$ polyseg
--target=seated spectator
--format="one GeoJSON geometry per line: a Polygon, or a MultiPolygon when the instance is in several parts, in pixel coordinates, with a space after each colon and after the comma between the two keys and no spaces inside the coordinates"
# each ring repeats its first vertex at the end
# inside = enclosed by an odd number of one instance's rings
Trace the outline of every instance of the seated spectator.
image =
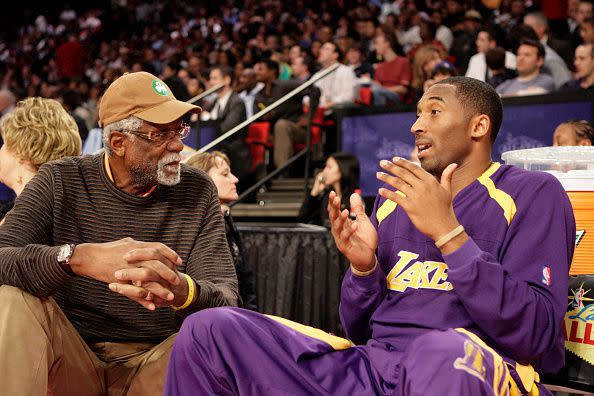
{"type": "Polygon", "coordinates": [[[524,18],[524,24],[530,26],[536,33],[539,41],[545,46],[549,47],[564,60],[567,67],[571,67],[572,50],[570,42],[553,37],[550,33],[549,24],[547,18],[540,12],[530,12],[524,18]]]}
{"type": "Polygon", "coordinates": [[[455,67],[448,61],[441,61],[435,65],[433,72],[430,79],[425,82],[424,87],[425,92],[429,88],[434,84],[447,78],[452,77],[457,75],[455,67]]]}
{"type": "Polygon", "coordinates": [[[293,80],[302,83],[306,81],[310,78],[315,67],[315,64],[312,57],[305,53],[302,55],[296,56],[293,61],[291,65],[293,80]]]}
{"type": "Polygon", "coordinates": [[[430,79],[435,65],[442,61],[442,58],[439,50],[434,47],[429,45],[430,46],[423,46],[417,51],[413,60],[412,69],[412,81],[411,85],[413,92],[413,103],[416,103],[423,93],[426,80],[430,79]]]}
{"type": "Polygon", "coordinates": [[[339,63],[339,66],[334,72],[322,79],[317,81],[314,85],[319,88],[321,96],[319,105],[327,109],[335,105],[354,102],[356,96],[357,82],[355,74],[351,68],[339,62],[344,57],[338,46],[334,43],[329,41],[323,44],[320,50],[318,60],[322,69],[311,78],[316,76],[335,64],[339,63]]]}
{"type": "Polygon", "coordinates": [[[216,187],[205,173],[181,164],[182,141],[190,129],[181,123],[185,113],[201,111],[199,107],[177,100],[163,81],[146,72],[123,74],[108,87],[101,99],[99,113],[105,141],[105,152],[97,155],[64,158],[43,165],[22,191],[0,228],[0,380],[3,395],[87,395],[124,394],[161,395],[167,359],[179,326],[189,313],[219,305],[238,305],[237,280],[226,242],[216,187]]]}
{"type": "Polygon", "coordinates": [[[290,47],[288,55],[289,62],[292,64],[295,60],[296,58],[305,54],[305,50],[299,44],[295,44],[290,47]]]}
{"type": "Polygon", "coordinates": [[[241,240],[240,235],[234,224],[228,204],[238,199],[237,186],[238,180],[230,170],[231,163],[228,156],[219,151],[197,153],[189,157],[185,162],[189,166],[202,170],[210,176],[216,185],[221,208],[225,222],[226,237],[237,275],[239,292],[243,303],[243,307],[257,312],[257,302],[255,288],[255,281],[254,276],[246,259],[241,240]]]}
{"type": "Polygon", "coordinates": [[[459,70],[467,70],[469,65],[470,58],[475,54],[475,46],[471,44],[476,40],[478,31],[484,26],[483,16],[477,10],[471,9],[464,12],[463,20],[459,27],[453,27],[454,35],[454,40],[450,49],[449,53],[454,59],[456,68],[459,70]]]}
{"type": "Polygon", "coordinates": [[[594,129],[591,124],[591,123],[585,120],[572,120],[559,124],[553,133],[553,146],[590,146],[594,145],[594,129]]]}
{"type": "Polygon", "coordinates": [[[360,173],[359,162],[356,156],[348,153],[337,152],[329,156],[326,161],[325,166],[315,177],[313,186],[310,192],[305,198],[300,209],[298,216],[298,222],[321,225],[326,227],[330,227],[327,209],[328,203],[328,196],[330,191],[334,191],[338,196],[345,198],[341,201],[344,203],[342,209],[350,209],[349,202],[345,197],[348,197],[359,188],[359,181],[360,173]]]}
{"type": "MultiPolygon", "coordinates": [[[[34,177],[40,166],[47,162],[64,157],[81,155],[81,140],[75,120],[67,112],[57,100],[32,97],[19,102],[14,110],[1,120],[0,130],[4,143],[0,149],[0,182],[12,189],[18,197],[28,182],[34,177]]],[[[13,201],[0,206],[0,222],[13,206],[13,201]]]]}
{"type": "Polygon", "coordinates": [[[580,25],[579,31],[581,39],[583,44],[594,44],[594,18],[590,17],[585,19],[580,25]]]}
{"type": "MultiPolygon", "coordinates": [[[[544,74],[548,74],[553,78],[555,85],[555,89],[559,89],[564,84],[571,79],[571,74],[563,59],[553,50],[547,45],[543,45],[545,55],[544,56],[544,63],[540,70],[544,74]]],[[[513,28],[508,37],[511,46],[516,52],[521,42],[525,40],[530,40],[540,42],[536,33],[533,28],[525,24],[521,24],[513,28]]]]}
{"type": "Polygon", "coordinates": [[[560,91],[579,91],[594,92],[594,44],[580,44],[575,51],[574,62],[576,79],[572,79],[561,87],[560,91]]]}
{"type": "Polygon", "coordinates": [[[374,69],[372,65],[367,61],[360,44],[357,43],[350,46],[346,53],[345,64],[353,69],[354,72],[359,81],[364,81],[368,82],[374,78],[374,69]]]}
{"type": "Polygon", "coordinates": [[[388,103],[401,103],[408,91],[411,80],[411,69],[407,58],[397,55],[396,51],[397,47],[396,39],[393,33],[386,28],[379,30],[374,40],[374,46],[377,56],[383,60],[375,65],[375,74],[374,83],[372,86],[373,104],[378,105],[384,105],[388,103]]]}
{"type": "Polygon", "coordinates": [[[489,73],[492,76],[487,79],[488,84],[495,88],[506,81],[517,77],[517,70],[506,67],[505,63],[507,51],[501,47],[489,48],[484,55],[489,73]]]}
{"type": "Polygon", "coordinates": [[[263,82],[258,82],[256,74],[253,68],[245,68],[241,73],[238,78],[237,92],[240,98],[244,101],[246,110],[246,114],[247,118],[251,118],[254,113],[254,100],[256,95],[264,86],[263,82]]]}
{"type": "Polygon", "coordinates": [[[436,26],[429,18],[425,13],[422,13],[425,17],[420,18],[419,25],[418,24],[419,31],[419,35],[421,42],[415,44],[410,48],[406,54],[409,59],[413,59],[416,52],[421,46],[427,45],[431,45],[438,49],[443,53],[447,53],[447,50],[443,43],[436,38],[436,34],[437,30],[436,26]]]}
{"type": "MultiPolygon", "coordinates": [[[[477,53],[470,58],[469,64],[465,74],[466,77],[471,77],[485,82],[491,75],[487,66],[486,59],[486,52],[490,49],[497,47],[497,35],[494,29],[488,28],[482,28],[478,33],[475,41],[477,53]]],[[[516,70],[516,56],[512,53],[508,51],[504,51],[504,64],[506,68],[516,70]]]]}
{"type": "Polygon", "coordinates": [[[82,99],[80,95],[77,91],[71,89],[67,89],[62,93],[61,100],[62,104],[67,111],[69,115],[73,117],[77,125],[78,131],[83,142],[86,140],[89,134],[89,131],[86,120],[89,116],[88,111],[82,107],[82,99]],[[85,113],[85,116],[82,116],[81,113],[85,113]]]}
{"type": "MultiPolygon", "coordinates": [[[[288,80],[292,78],[292,71],[290,66],[287,62],[284,55],[279,52],[271,52],[270,59],[278,63],[280,69],[278,78],[281,80],[288,80]]],[[[268,36],[271,37],[276,37],[274,36],[268,36]]]]}
{"type": "Polygon", "coordinates": [[[535,95],[548,93],[555,91],[555,84],[553,78],[549,75],[542,73],[541,69],[544,63],[545,50],[541,43],[537,41],[528,39],[523,39],[520,44],[517,51],[517,65],[518,77],[504,82],[495,89],[502,96],[514,96],[535,95]]]}
{"type": "Polygon", "coordinates": [[[435,37],[439,42],[441,42],[447,51],[451,48],[454,38],[453,34],[450,28],[443,24],[443,15],[440,9],[434,9],[430,16],[432,21],[437,28],[436,30],[435,37]]]}
{"type": "MultiPolygon", "coordinates": [[[[226,66],[214,66],[210,71],[209,85],[214,86],[224,82],[224,87],[220,89],[216,92],[217,97],[210,112],[204,111],[201,115],[202,120],[212,119],[217,121],[220,134],[224,134],[242,122],[246,120],[246,113],[245,104],[241,98],[233,91],[234,73],[232,67],[226,66]]],[[[249,147],[245,141],[246,129],[242,130],[229,137],[220,144],[221,150],[227,154],[233,161],[234,165],[233,172],[240,177],[245,179],[249,173],[249,166],[245,165],[251,162],[249,147]]]]}
{"type": "Polygon", "coordinates": [[[162,72],[160,77],[167,85],[173,94],[178,100],[183,101],[187,101],[191,98],[186,85],[183,81],[178,75],[180,68],[179,64],[173,61],[168,61],[163,64],[162,72]]]}
{"type": "MultiPolygon", "coordinates": [[[[579,0],[576,8],[575,13],[574,28],[571,33],[571,40],[574,48],[583,43],[582,32],[581,28],[586,20],[594,16],[594,3],[590,0],[579,0]]],[[[570,0],[568,7],[569,9],[570,4],[574,2],[570,0]]]]}
{"type": "MultiPolygon", "coordinates": [[[[263,116],[260,120],[272,122],[273,126],[273,152],[274,164],[276,168],[283,166],[294,153],[294,144],[306,142],[306,118],[303,112],[303,99],[306,95],[319,94],[319,89],[313,87],[296,95],[277,108],[263,116]]],[[[282,81],[277,79],[278,73],[278,63],[269,59],[265,59],[255,64],[255,71],[259,82],[263,83],[264,87],[257,93],[254,102],[254,112],[260,111],[275,102],[300,85],[297,81],[282,81]]]]}

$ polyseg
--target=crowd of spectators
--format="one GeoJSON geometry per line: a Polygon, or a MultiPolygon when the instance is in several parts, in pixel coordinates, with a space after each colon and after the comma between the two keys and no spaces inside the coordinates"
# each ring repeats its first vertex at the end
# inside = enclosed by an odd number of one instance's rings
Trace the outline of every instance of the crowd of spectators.
{"type": "MultiPolygon", "coordinates": [[[[187,100],[207,89],[212,82],[211,68],[231,73],[232,88],[246,104],[246,117],[254,113],[254,98],[264,85],[263,74],[254,68],[259,63],[277,67],[273,79],[301,82],[337,61],[342,64],[334,79],[319,82],[322,106],[330,107],[342,101],[357,102],[361,87],[372,87],[374,105],[413,104],[435,79],[436,74],[466,75],[490,82],[503,95],[545,93],[558,90],[590,90],[594,84],[594,25],[592,0],[542,1],[511,0],[495,1],[432,0],[336,0],[283,2],[279,0],[222,1],[210,3],[184,1],[123,1],[112,1],[110,8],[66,8],[56,14],[36,15],[14,34],[5,33],[0,42],[0,113],[8,112],[16,101],[25,97],[36,96],[59,99],[76,121],[83,141],[97,122],[97,105],[104,88],[124,72],[144,70],[157,75],[167,83],[178,99],[187,100]],[[332,89],[341,94],[339,98],[328,94],[332,89]]],[[[209,102],[201,104],[208,110],[209,102]]]]}

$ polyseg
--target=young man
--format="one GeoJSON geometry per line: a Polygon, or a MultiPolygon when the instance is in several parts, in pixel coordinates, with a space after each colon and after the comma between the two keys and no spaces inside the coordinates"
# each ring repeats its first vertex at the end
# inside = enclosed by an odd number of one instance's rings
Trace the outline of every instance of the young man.
{"type": "Polygon", "coordinates": [[[594,44],[581,44],[575,49],[574,64],[576,72],[575,74],[577,78],[569,81],[561,87],[560,91],[583,91],[590,92],[594,90],[594,44]]]}
{"type": "Polygon", "coordinates": [[[176,100],[164,82],[146,71],[122,75],[108,87],[100,102],[99,115],[106,151],[96,155],[67,158],[45,164],[26,186],[0,228],[0,395],[57,395],[161,395],[168,355],[180,322],[190,313],[209,307],[238,304],[237,280],[226,241],[216,186],[203,172],[181,165],[182,140],[190,129],[180,121],[185,114],[200,111],[199,107],[176,100]]]}
{"type": "MultiPolygon", "coordinates": [[[[334,72],[322,79],[317,81],[314,85],[319,88],[321,94],[320,101],[320,107],[329,108],[337,104],[353,102],[356,98],[357,80],[353,70],[344,64],[340,64],[334,72]]],[[[320,49],[318,60],[321,67],[320,71],[311,77],[314,78],[328,68],[342,61],[343,56],[342,52],[336,43],[329,41],[324,43],[320,49]]]]}
{"type": "MultiPolygon", "coordinates": [[[[466,77],[471,77],[485,82],[491,75],[487,66],[486,59],[486,54],[488,50],[497,47],[496,32],[488,28],[484,28],[479,31],[475,42],[477,51],[470,59],[468,67],[466,71],[466,77]]],[[[512,53],[508,51],[505,51],[505,67],[511,69],[516,69],[516,56],[512,53]]]]}
{"type": "Polygon", "coordinates": [[[207,394],[376,395],[497,395],[519,390],[524,394],[548,394],[535,371],[556,371],[563,363],[564,344],[562,326],[566,307],[568,271],[574,250],[575,226],[571,204],[560,183],[548,173],[527,171],[493,162],[490,153],[503,117],[500,98],[488,84],[467,77],[453,77],[436,83],[426,91],[417,106],[418,118],[411,128],[419,154],[421,167],[400,158],[381,161],[377,178],[383,182],[370,219],[365,214],[361,198],[356,193],[350,196],[353,219],[340,208],[340,198],[331,192],[329,214],[337,247],[352,263],[343,280],[340,311],[345,331],[353,343],[295,323],[236,309],[215,309],[196,314],[184,323],[170,359],[165,395],[207,394]]]}
{"type": "Polygon", "coordinates": [[[490,48],[485,54],[485,58],[488,69],[491,75],[486,82],[494,88],[506,81],[517,77],[517,71],[514,69],[510,69],[505,66],[505,59],[507,51],[501,47],[496,47],[494,48],[490,48]]]}
{"type": "MultiPolygon", "coordinates": [[[[276,109],[266,115],[261,119],[273,123],[274,164],[276,168],[280,167],[290,159],[294,152],[294,143],[306,143],[306,121],[302,104],[304,96],[315,94],[319,96],[319,90],[313,86],[287,101],[276,109]]],[[[269,59],[265,59],[255,64],[255,69],[258,81],[264,84],[262,89],[257,93],[254,102],[254,112],[260,111],[272,104],[302,84],[296,81],[278,80],[278,63],[269,59]]]]}
{"type": "Polygon", "coordinates": [[[544,64],[545,50],[541,43],[537,41],[528,39],[523,39],[520,44],[517,51],[517,65],[518,77],[504,82],[496,88],[497,93],[503,96],[518,96],[544,94],[555,91],[555,83],[553,79],[550,75],[542,73],[541,69],[544,64]]]}
{"type": "MultiPolygon", "coordinates": [[[[220,134],[224,134],[242,122],[246,120],[246,107],[244,101],[233,90],[233,85],[235,76],[232,68],[225,65],[219,65],[211,68],[209,75],[209,82],[210,86],[214,86],[223,82],[224,86],[216,92],[217,97],[210,112],[206,113],[205,117],[200,116],[203,120],[210,119],[216,120],[218,124],[220,134]]],[[[233,166],[232,172],[241,180],[244,182],[249,174],[249,166],[245,165],[251,162],[249,147],[245,141],[246,133],[246,129],[243,129],[228,138],[220,144],[219,149],[229,157],[233,166]]]]}
{"type": "Polygon", "coordinates": [[[257,93],[263,88],[264,84],[258,81],[254,69],[250,68],[245,68],[241,73],[238,78],[237,92],[240,98],[244,101],[246,110],[246,114],[247,118],[251,117],[254,113],[254,101],[257,93]]]}

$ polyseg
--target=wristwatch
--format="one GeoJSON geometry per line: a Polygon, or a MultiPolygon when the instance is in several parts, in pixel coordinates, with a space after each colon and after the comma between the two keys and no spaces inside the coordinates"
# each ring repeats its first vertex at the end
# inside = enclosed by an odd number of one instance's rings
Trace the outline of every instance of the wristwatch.
{"type": "Polygon", "coordinates": [[[57,261],[70,275],[75,275],[70,266],[70,260],[74,252],[75,244],[66,244],[61,246],[59,251],[57,255],[57,261]]]}

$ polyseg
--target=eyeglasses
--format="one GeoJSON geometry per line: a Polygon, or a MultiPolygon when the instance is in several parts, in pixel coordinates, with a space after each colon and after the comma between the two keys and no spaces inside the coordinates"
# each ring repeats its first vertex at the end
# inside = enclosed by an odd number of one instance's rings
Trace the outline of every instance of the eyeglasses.
{"type": "Polygon", "coordinates": [[[190,126],[186,123],[182,123],[179,129],[166,131],[155,131],[147,132],[131,130],[122,130],[122,132],[130,133],[141,138],[152,142],[158,145],[168,142],[176,138],[185,139],[189,134],[190,130],[190,126]]]}

